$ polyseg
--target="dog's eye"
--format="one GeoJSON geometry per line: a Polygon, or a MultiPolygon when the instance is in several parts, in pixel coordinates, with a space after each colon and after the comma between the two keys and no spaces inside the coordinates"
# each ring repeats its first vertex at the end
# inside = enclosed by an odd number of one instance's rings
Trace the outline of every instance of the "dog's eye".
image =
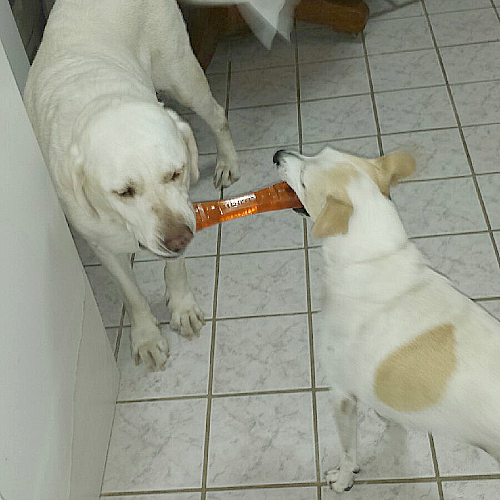
{"type": "Polygon", "coordinates": [[[180,171],[176,171],[172,174],[171,179],[171,181],[175,181],[177,179],[181,176],[181,172],[180,171]]]}
{"type": "Polygon", "coordinates": [[[132,186],[128,186],[125,190],[116,192],[117,195],[123,198],[130,198],[134,196],[135,196],[136,192],[134,188],[132,186]]]}

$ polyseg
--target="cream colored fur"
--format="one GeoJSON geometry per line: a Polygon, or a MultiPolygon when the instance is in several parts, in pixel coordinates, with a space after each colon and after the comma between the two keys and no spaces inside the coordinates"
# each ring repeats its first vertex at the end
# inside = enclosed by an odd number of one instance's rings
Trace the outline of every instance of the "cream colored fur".
{"type": "Polygon", "coordinates": [[[215,180],[216,186],[227,186],[239,178],[239,169],[224,110],[213,98],[204,74],[191,49],[185,25],[175,0],[57,0],[51,12],[40,47],[29,73],[24,95],[26,107],[64,209],[69,221],[86,239],[121,287],[131,319],[132,352],[137,362],[143,361],[152,369],[164,368],[169,347],[133,277],[129,254],[142,247],[167,260],[165,273],[171,318],[170,325],[186,336],[198,335],[203,322],[203,315],[189,287],[182,252],[195,232],[195,218],[188,194],[190,179],[195,181],[198,176],[196,143],[190,127],[175,113],[157,102],[156,91],[169,93],[203,118],[215,134],[218,152],[215,180]]]}
{"type": "Polygon", "coordinates": [[[436,433],[442,433],[482,448],[500,461],[500,323],[479,306],[454,288],[448,280],[428,267],[426,260],[408,239],[394,206],[386,196],[390,186],[413,171],[415,162],[408,155],[397,153],[368,161],[327,148],[314,158],[284,151],[275,158],[282,176],[296,192],[315,223],[313,231],[319,226],[324,258],[324,281],[326,290],[319,327],[321,364],[326,370],[336,402],[334,412],[342,449],[340,466],[326,474],[328,483],[337,493],[352,488],[355,473],[359,469],[356,458],[356,404],[358,399],[370,405],[382,416],[400,423],[436,433]],[[345,220],[340,231],[338,217],[345,220]],[[350,205],[352,209],[346,213],[345,205],[350,205]]]}

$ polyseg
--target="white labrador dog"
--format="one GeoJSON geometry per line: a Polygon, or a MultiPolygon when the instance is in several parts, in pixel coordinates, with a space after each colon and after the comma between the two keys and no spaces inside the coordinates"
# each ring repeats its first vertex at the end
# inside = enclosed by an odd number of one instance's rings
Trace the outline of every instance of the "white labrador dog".
{"type": "Polygon", "coordinates": [[[168,346],[146,301],[134,280],[128,255],[142,247],[166,259],[165,276],[172,327],[187,336],[198,335],[204,319],[189,286],[182,253],[195,232],[195,216],[188,197],[189,182],[198,178],[197,147],[190,127],[174,112],[157,103],[156,91],[164,91],[191,108],[206,121],[215,134],[218,152],[215,174],[215,186],[227,186],[239,178],[238,162],[223,108],[212,97],[206,78],[192,51],[183,19],[175,0],[57,0],[49,18],[40,47],[29,74],[24,95],[26,107],[67,216],[72,224],[86,239],[121,287],[131,319],[132,352],[138,364],[142,360],[152,369],[163,369],[168,355],[168,346]]]}
{"type": "Polygon", "coordinates": [[[328,482],[337,493],[352,488],[354,474],[359,470],[356,458],[356,403],[358,399],[372,406],[380,415],[405,425],[415,426],[431,432],[440,432],[482,448],[500,462],[500,323],[479,306],[456,290],[446,278],[429,268],[423,256],[408,239],[394,206],[388,198],[389,187],[414,171],[414,161],[408,154],[396,153],[372,160],[363,159],[327,148],[315,157],[307,157],[289,152],[278,152],[274,158],[284,178],[295,191],[314,222],[313,234],[321,239],[325,265],[324,274],[326,293],[319,332],[321,358],[336,400],[334,413],[342,448],[340,467],[325,474],[328,482]]]}

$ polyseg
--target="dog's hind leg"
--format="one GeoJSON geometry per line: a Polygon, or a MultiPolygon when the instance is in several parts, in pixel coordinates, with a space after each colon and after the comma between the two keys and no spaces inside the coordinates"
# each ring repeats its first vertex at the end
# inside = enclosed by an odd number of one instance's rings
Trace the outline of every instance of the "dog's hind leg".
{"type": "Polygon", "coordinates": [[[334,415],[342,449],[339,467],[325,473],[326,480],[330,488],[337,492],[347,491],[352,488],[354,480],[354,474],[360,471],[356,459],[357,433],[357,402],[355,397],[347,394],[338,392],[335,397],[334,415]]]}
{"type": "Polygon", "coordinates": [[[132,354],[136,363],[144,362],[151,371],[163,370],[168,356],[168,343],[159,330],[156,319],[153,315],[145,298],[140,291],[133,275],[129,256],[125,254],[112,254],[99,247],[92,246],[96,254],[117,283],[125,300],[126,307],[131,319],[131,334],[132,354]]]}

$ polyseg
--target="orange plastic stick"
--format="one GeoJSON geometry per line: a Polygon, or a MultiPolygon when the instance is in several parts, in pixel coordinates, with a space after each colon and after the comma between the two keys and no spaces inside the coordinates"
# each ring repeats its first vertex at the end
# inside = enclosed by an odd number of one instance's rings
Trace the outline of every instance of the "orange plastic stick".
{"type": "Polygon", "coordinates": [[[193,203],[196,217],[197,231],[232,219],[247,216],[253,214],[292,208],[301,208],[302,205],[296,194],[286,182],[281,182],[254,192],[227,199],[193,203]]]}

